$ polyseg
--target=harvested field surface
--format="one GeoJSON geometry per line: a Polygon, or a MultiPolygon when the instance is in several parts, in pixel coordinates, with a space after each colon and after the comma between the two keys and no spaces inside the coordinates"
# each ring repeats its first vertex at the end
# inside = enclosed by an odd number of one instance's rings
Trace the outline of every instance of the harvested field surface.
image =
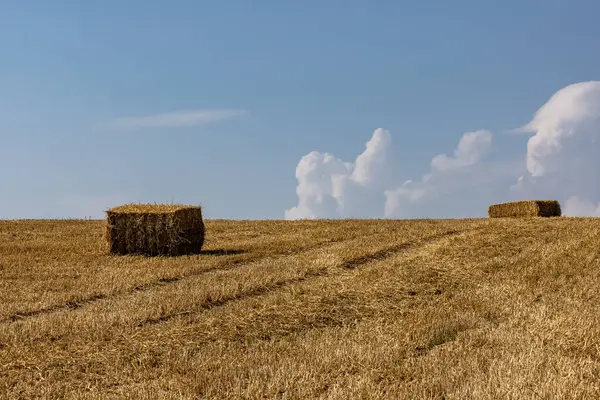
{"type": "Polygon", "coordinates": [[[523,219],[287,221],[205,221],[207,234],[202,254],[167,258],[109,255],[103,235],[104,221],[0,221],[0,399],[266,399],[531,399],[544,398],[579,399],[600,398],[600,219],[568,218],[529,218],[523,219]]]}

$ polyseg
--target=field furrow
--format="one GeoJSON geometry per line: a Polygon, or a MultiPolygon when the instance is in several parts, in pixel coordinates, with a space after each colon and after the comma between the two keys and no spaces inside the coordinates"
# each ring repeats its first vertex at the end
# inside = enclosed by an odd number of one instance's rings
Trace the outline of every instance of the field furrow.
{"type": "Polygon", "coordinates": [[[82,332],[89,330],[102,334],[118,326],[121,333],[125,327],[132,327],[159,321],[164,321],[197,311],[205,310],[234,300],[261,295],[271,290],[279,289],[295,282],[327,274],[341,273],[335,271],[357,257],[356,254],[377,254],[390,247],[389,243],[398,241],[405,242],[403,246],[455,234],[454,230],[431,234],[426,231],[414,230],[411,235],[406,232],[401,240],[395,234],[375,235],[365,238],[357,238],[331,244],[309,252],[268,258],[241,265],[234,269],[211,271],[204,274],[157,287],[150,291],[128,293],[97,301],[79,310],[63,310],[50,316],[42,315],[32,320],[20,321],[5,329],[13,338],[31,335],[36,338],[47,336],[54,340],[68,334],[81,336],[82,332]]]}
{"type": "Polygon", "coordinates": [[[0,269],[0,299],[4,306],[0,311],[0,323],[14,321],[40,314],[62,310],[74,309],[94,301],[131,292],[150,290],[155,286],[202,274],[214,270],[234,268],[238,265],[280,255],[292,255],[381,230],[376,225],[366,226],[366,230],[347,233],[319,227],[312,224],[288,224],[287,235],[274,237],[270,229],[259,228],[249,229],[235,243],[230,239],[231,233],[218,226],[208,225],[208,229],[215,231],[216,238],[208,239],[202,255],[171,258],[149,258],[141,256],[116,257],[107,255],[100,224],[90,225],[86,234],[59,235],[51,242],[52,234],[56,229],[56,224],[45,226],[50,232],[42,232],[37,235],[21,235],[26,238],[42,236],[43,240],[33,240],[34,245],[24,245],[9,247],[5,253],[0,252],[0,258],[9,268],[0,269]],[[71,245],[72,254],[65,248],[71,241],[82,242],[85,246],[71,245]],[[40,251],[16,252],[31,247],[40,251]],[[308,225],[307,229],[298,229],[298,225],[308,225]]]}
{"type": "MultiPolygon", "coordinates": [[[[180,275],[165,277],[150,281],[131,287],[127,287],[117,291],[113,291],[109,294],[93,294],[88,296],[80,295],[75,299],[59,304],[52,305],[48,307],[21,312],[16,312],[3,319],[0,319],[0,323],[11,322],[17,321],[36,316],[59,311],[63,311],[74,310],[100,300],[127,295],[132,293],[152,290],[161,286],[168,285],[182,280],[187,278],[200,277],[205,274],[213,272],[230,270],[242,265],[281,255],[292,255],[316,250],[325,246],[342,241],[342,239],[329,240],[306,246],[301,246],[291,249],[286,249],[279,253],[275,252],[272,254],[255,254],[241,258],[232,257],[229,259],[214,263],[207,263],[197,269],[187,271],[180,275]]],[[[234,250],[229,252],[225,251],[219,251],[218,254],[228,255],[230,253],[237,254],[234,250]]],[[[204,254],[217,254],[215,251],[208,250],[204,254]]]]}

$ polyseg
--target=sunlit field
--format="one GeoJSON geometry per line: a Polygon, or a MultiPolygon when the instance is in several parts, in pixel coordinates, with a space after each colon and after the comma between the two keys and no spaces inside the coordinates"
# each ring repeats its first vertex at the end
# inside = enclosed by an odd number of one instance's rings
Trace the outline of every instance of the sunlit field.
{"type": "Polygon", "coordinates": [[[0,221],[0,398],[173,399],[524,399],[600,398],[600,219],[564,218],[509,219],[293,221],[205,221],[207,230],[202,255],[172,257],[116,256],[108,254],[103,221],[0,221]]]}

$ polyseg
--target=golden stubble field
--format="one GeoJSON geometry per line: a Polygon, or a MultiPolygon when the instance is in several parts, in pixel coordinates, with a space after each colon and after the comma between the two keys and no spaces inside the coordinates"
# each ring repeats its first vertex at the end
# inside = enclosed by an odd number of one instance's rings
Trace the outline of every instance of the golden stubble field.
{"type": "Polygon", "coordinates": [[[318,399],[600,399],[600,219],[531,218],[527,219],[307,221],[206,221],[207,237],[202,255],[167,258],[107,255],[102,221],[0,221],[0,398],[5,399],[197,399],[318,399]]]}

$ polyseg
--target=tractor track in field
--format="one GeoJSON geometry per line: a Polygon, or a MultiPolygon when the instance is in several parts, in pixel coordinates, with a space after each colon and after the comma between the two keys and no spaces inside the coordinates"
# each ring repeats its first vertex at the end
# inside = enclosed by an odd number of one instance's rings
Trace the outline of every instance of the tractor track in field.
{"type": "Polygon", "coordinates": [[[302,276],[273,282],[269,284],[254,288],[215,300],[210,300],[200,304],[194,309],[178,312],[139,322],[137,326],[142,327],[164,323],[177,318],[198,314],[211,309],[225,306],[235,301],[240,301],[269,294],[276,291],[295,284],[309,281],[326,276],[336,276],[343,275],[345,270],[358,268],[369,263],[383,261],[397,254],[411,249],[418,248],[428,245],[446,238],[458,236],[466,233],[473,233],[485,229],[482,227],[463,230],[453,230],[431,236],[410,242],[387,247],[370,254],[350,259],[342,262],[334,267],[342,271],[331,275],[329,268],[324,267],[315,271],[308,272],[302,276]]]}
{"type": "Polygon", "coordinates": [[[197,308],[193,309],[166,315],[156,318],[144,320],[137,324],[138,327],[142,327],[167,322],[176,318],[192,315],[211,309],[225,306],[234,301],[242,300],[267,294],[276,290],[298,283],[311,280],[315,278],[328,275],[328,268],[323,268],[316,271],[309,272],[299,277],[278,281],[230,296],[223,297],[217,300],[211,300],[203,303],[197,308]]]}
{"type": "Polygon", "coordinates": [[[435,235],[413,242],[404,243],[388,247],[377,251],[373,253],[350,259],[344,262],[340,267],[349,269],[356,268],[368,263],[375,261],[380,261],[390,257],[398,253],[415,247],[419,245],[424,246],[433,242],[447,237],[456,236],[456,235],[477,230],[482,228],[475,228],[470,230],[454,230],[435,235]]]}
{"type": "MultiPolygon", "coordinates": [[[[343,238],[328,240],[299,248],[252,257],[227,261],[220,265],[208,269],[200,270],[174,277],[165,277],[130,288],[108,294],[98,294],[36,310],[15,313],[0,320],[0,324],[13,323],[57,312],[76,310],[99,301],[108,300],[146,291],[210,273],[231,270],[244,265],[276,257],[297,255],[351,241],[364,235],[358,234],[343,238]]],[[[276,282],[235,295],[205,303],[196,309],[164,316],[151,320],[140,322],[137,326],[142,326],[164,322],[177,317],[216,307],[221,307],[232,301],[264,295],[271,291],[279,289],[292,284],[313,279],[328,274],[327,270],[310,272],[301,277],[276,282]]],[[[373,261],[380,261],[390,257],[399,252],[404,251],[419,245],[423,246],[444,238],[483,229],[483,227],[460,230],[452,230],[410,242],[392,246],[382,249],[370,254],[347,260],[340,264],[338,268],[349,269],[356,268],[373,261]]]]}
{"type": "Polygon", "coordinates": [[[339,243],[353,240],[361,236],[359,235],[355,235],[345,238],[328,240],[311,245],[289,250],[277,252],[241,259],[237,259],[225,262],[212,268],[199,270],[173,277],[166,277],[162,278],[109,294],[98,294],[35,310],[14,313],[4,318],[0,319],[0,324],[10,323],[60,311],[75,310],[98,301],[127,295],[133,293],[147,291],[152,289],[181,281],[185,279],[201,276],[205,274],[221,271],[228,271],[243,265],[261,261],[270,258],[285,256],[295,255],[316,250],[339,243]]]}
{"type": "MultiPolygon", "coordinates": [[[[302,277],[279,282],[251,290],[238,295],[203,304],[194,310],[189,310],[145,321],[136,325],[140,327],[149,326],[167,322],[176,318],[199,314],[210,309],[225,306],[229,303],[263,295],[273,292],[284,287],[318,278],[326,275],[335,276],[343,275],[344,272],[332,275],[326,270],[312,272],[302,277]]],[[[389,247],[360,258],[352,259],[338,265],[337,268],[355,268],[373,262],[382,261],[404,250],[422,247],[448,237],[456,237],[462,234],[472,234],[484,229],[481,227],[462,231],[452,231],[430,237],[417,241],[389,247]]],[[[458,335],[464,332],[478,329],[480,325],[472,326],[457,326],[450,336],[446,338],[430,338],[420,343],[405,357],[423,357],[435,348],[456,340],[458,335]]],[[[358,316],[349,317],[342,321],[328,318],[320,315],[314,315],[311,320],[303,322],[310,324],[308,330],[321,329],[326,327],[341,326],[350,321],[355,321],[358,316]]],[[[260,338],[264,340],[272,340],[276,338],[281,338],[300,331],[306,332],[307,326],[287,328],[283,332],[278,329],[276,334],[268,334],[260,338]]],[[[515,254],[505,261],[511,263],[527,257],[532,253],[540,249],[536,247],[530,247],[526,251],[515,254]]],[[[408,292],[408,298],[414,298],[414,296],[438,296],[443,294],[442,290],[429,291],[431,292],[413,293],[408,292]]],[[[508,320],[508,316],[502,315],[487,321],[496,328],[508,320]]],[[[500,256],[488,260],[488,264],[493,264],[500,256]]],[[[569,248],[562,251],[561,254],[567,253],[573,249],[569,248]]],[[[581,246],[583,239],[575,247],[581,246]]],[[[495,270],[495,273],[501,273],[502,270],[495,270]]]]}

